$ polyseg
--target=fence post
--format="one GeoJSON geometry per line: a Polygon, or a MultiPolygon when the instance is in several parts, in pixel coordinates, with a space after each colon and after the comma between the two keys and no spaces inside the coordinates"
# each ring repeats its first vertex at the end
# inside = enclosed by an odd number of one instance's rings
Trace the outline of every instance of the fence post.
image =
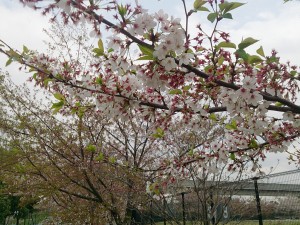
{"type": "Polygon", "coordinates": [[[211,190],[210,192],[210,202],[211,200],[210,205],[211,215],[211,219],[212,225],[215,225],[217,217],[216,219],[215,216],[217,213],[216,214],[216,209],[214,209],[213,193],[211,190]]]}
{"type": "Polygon", "coordinates": [[[150,205],[150,224],[153,225],[153,217],[152,219],[153,213],[152,215],[153,211],[152,213],[153,207],[153,201],[151,198],[150,205]]]}
{"type": "Polygon", "coordinates": [[[164,221],[164,225],[168,224],[166,222],[167,206],[166,204],[167,204],[165,197],[164,199],[163,197],[163,207],[164,213],[163,211],[164,219],[163,217],[164,221]]]}
{"type": "Polygon", "coordinates": [[[257,211],[258,214],[256,215],[258,215],[259,225],[263,225],[263,221],[261,208],[260,201],[258,186],[257,181],[259,178],[257,177],[255,177],[253,178],[254,184],[256,197],[257,211]]]}
{"type": "Polygon", "coordinates": [[[184,194],[186,193],[183,192],[181,193],[182,197],[182,213],[183,221],[183,225],[186,225],[186,221],[185,208],[185,203],[184,194]]]}

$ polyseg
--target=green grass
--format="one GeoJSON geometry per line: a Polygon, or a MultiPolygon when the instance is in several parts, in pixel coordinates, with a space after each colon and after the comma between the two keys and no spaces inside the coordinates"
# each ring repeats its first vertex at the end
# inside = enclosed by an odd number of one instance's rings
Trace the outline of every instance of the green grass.
{"type": "MultiPolygon", "coordinates": [[[[43,212],[37,212],[39,213],[34,213],[33,215],[33,219],[28,219],[30,218],[25,219],[25,221],[22,219],[19,220],[19,224],[22,225],[28,225],[37,224],[41,222],[47,218],[48,216],[48,214],[43,212]]],[[[16,223],[16,219],[12,217],[11,216],[8,220],[8,225],[15,225],[16,223]]]]}
{"type": "MultiPolygon", "coordinates": [[[[300,224],[300,220],[264,220],[263,223],[265,225],[298,225],[300,224]]],[[[258,221],[254,220],[250,220],[252,221],[245,221],[229,222],[225,224],[227,225],[258,225],[258,221]]],[[[202,223],[190,222],[188,222],[187,220],[186,225],[197,225],[202,223]]],[[[163,221],[158,223],[154,224],[156,225],[164,225],[163,221]]],[[[221,225],[223,225],[223,223],[218,223],[221,225]]],[[[167,223],[167,225],[170,225],[170,223],[167,223]]]]}

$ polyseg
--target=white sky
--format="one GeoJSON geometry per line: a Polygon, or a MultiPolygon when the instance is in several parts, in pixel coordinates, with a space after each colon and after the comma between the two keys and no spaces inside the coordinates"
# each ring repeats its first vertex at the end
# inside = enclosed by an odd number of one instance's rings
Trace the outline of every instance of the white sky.
{"type": "MultiPolygon", "coordinates": [[[[220,28],[230,33],[233,40],[236,43],[242,39],[250,36],[261,41],[255,47],[256,50],[261,44],[264,48],[266,53],[270,53],[271,49],[276,49],[284,62],[289,60],[294,64],[300,65],[300,1],[295,1],[285,4],[280,0],[248,0],[247,4],[240,8],[232,12],[234,20],[222,20],[220,28]]],[[[45,47],[43,41],[48,37],[41,31],[49,26],[48,19],[42,16],[39,11],[37,12],[18,3],[20,0],[0,0],[0,38],[15,48],[22,49],[23,44],[29,48],[43,51],[45,47]]],[[[162,8],[175,17],[179,17],[183,15],[182,0],[139,0],[141,4],[152,12],[157,11],[162,8]]],[[[264,165],[277,167],[276,172],[293,169],[294,167],[287,165],[286,156],[276,154],[268,157],[267,161],[264,165]],[[280,159],[280,163],[278,165],[278,159],[280,159]]],[[[7,59],[0,54],[0,68],[9,71],[16,83],[22,83],[30,76],[19,71],[16,64],[5,69],[5,63],[7,59]]],[[[206,22],[205,17],[203,12],[203,16],[196,15],[191,18],[190,23],[191,30],[196,24],[201,23],[205,27],[211,26],[210,22],[206,22]]],[[[187,0],[188,9],[191,9],[194,1],[192,0],[187,0]]],[[[124,0],[123,2],[130,2],[134,3],[135,1],[124,0]]],[[[242,3],[247,1],[238,1],[242,3]]]]}

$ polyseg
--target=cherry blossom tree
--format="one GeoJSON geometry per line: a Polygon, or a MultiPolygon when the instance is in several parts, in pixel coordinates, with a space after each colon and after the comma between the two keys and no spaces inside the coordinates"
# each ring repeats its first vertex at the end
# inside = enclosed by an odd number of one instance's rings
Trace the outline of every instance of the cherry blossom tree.
{"type": "MultiPolygon", "coordinates": [[[[160,128],[155,129],[156,125],[154,118],[145,119],[145,115],[134,114],[130,115],[131,119],[103,117],[94,112],[94,106],[83,106],[78,102],[69,114],[64,110],[56,110],[60,103],[52,103],[53,113],[47,109],[51,107],[41,102],[37,102],[38,96],[32,97],[30,91],[25,87],[16,87],[5,75],[0,87],[1,117],[0,129],[2,136],[1,145],[6,153],[1,157],[1,179],[7,183],[7,191],[20,194],[24,199],[34,197],[41,198],[41,205],[48,210],[55,219],[59,218],[65,222],[72,222],[76,221],[94,223],[114,221],[118,224],[130,223],[133,218],[133,214],[140,210],[147,212],[150,200],[159,207],[160,199],[169,191],[167,187],[168,179],[172,182],[189,176],[191,165],[196,170],[200,169],[197,165],[189,164],[189,169],[180,169],[177,164],[170,166],[170,158],[192,157],[193,146],[197,146],[223,132],[218,125],[209,121],[203,121],[202,127],[206,127],[207,132],[192,131],[182,128],[182,123],[171,123],[167,134],[160,128]]],[[[48,44],[49,54],[63,61],[67,58],[76,63],[77,68],[82,68],[90,61],[86,59],[82,60],[82,55],[90,55],[90,47],[83,43],[88,41],[84,27],[74,28],[55,22],[53,28],[46,33],[51,37],[52,42],[48,44]]],[[[55,93],[53,99],[48,99],[46,95],[42,97],[43,101],[50,103],[64,98],[61,94],[55,93]]],[[[167,216],[163,208],[155,214],[162,217],[167,216]]],[[[212,169],[216,171],[218,163],[213,163],[212,169]]],[[[166,218],[174,220],[171,215],[166,218]]]]}
{"type": "MultiPolygon", "coordinates": [[[[232,13],[245,3],[219,0],[195,0],[190,6],[187,1],[181,0],[185,16],[183,23],[179,18],[166,14],[162,9],[155,13],[150,13],[136,1],[135,4],[122,4],[118,1],[94,0],[85,1],[81,0],[20,0],[24,5],[62,19],[66,25],[79,26],[83,24],[90,24],[90,35],[99,39],[98,45],[82,57],[89,57],[89,64],[82,64],[79,51],[78,61],[71,58],[57,58],[50,54],[33,51],[24,46],[22,51],[15,50],[4,41],[0,42],[0,52],[8,56],[7,65],[15,61],[34,74],[31,81],[54,95],[56,101],[52,106],[53,111],[62,113],[66,118],[73,113],[89,118],[104,118],[108,121],[118,121],[115,125],[108,128],[107,132],[117,141],[108,149],[110,156],[114,155],[115,143],[125,146],[133,145],[135,139],[127,139],[126,136],[140,135],[153,142],[157,151],[149,151],[149,162],[157,158],[154,171],[161,181],[169,183],[181,176],[188,177],[187,166],[194,165],[212,173],[217,172],[216,161],[228,165],[228,170],[234,170],[243,167],[244,162],[252,161],[254,170],[259,169],[258,161],[265,158],[268,152],[285,152],[299,136],[299,121],[298,86],[299,78],[298,67],[287,63],[282,63],[276,51],[266,54],[260,45],[254,54],[247,47],[256,45],[258,41],[252,37],[241,38],[239,43],[231,42],[229,32],[218,30],[218,25],[233,17],[232,13]],[[201,24],[191,27],[189,22],[190,18],[204,13],[213,26],[211,31],[204,30],[201,24]],[[174,129],[177,133],[175,141],[184,136],[192,138],[198,134],[204,134],[202,140],[193,145],[183,141],[179,151],[174,144],[174,129]],[[211,135],[216,129],[223,129],[219,136],[211,135]],[[125,140],[117,140],[120,136],[125,140]]],[[[153,172],[153,168],[143,167],[138,159],[141,155],[135,155],[135,159],[130,159],[137,170],[141,169],[145,172],[153,172]]],[[[148,188],[153,191],[157,185],[154,181],[148,188]]],[[[114,162],[119,166],[125,163],[121,160],[114,162]]]]}

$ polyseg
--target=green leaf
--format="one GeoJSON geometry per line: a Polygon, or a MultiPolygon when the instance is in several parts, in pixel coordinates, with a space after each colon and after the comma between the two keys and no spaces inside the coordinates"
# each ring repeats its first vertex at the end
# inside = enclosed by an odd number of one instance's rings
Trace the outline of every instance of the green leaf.
{"type": "Polygon", "coordinates": [[[62,101],[58,101],[60,102],[53,103],[51,108],[53,109],[60,108],[64,105],[64,102],[62,101]]]}
{"type": "Polygon", "coordinates": [[[61,101],[65,99],[63,95],[59,93],[56,93],[53,95],[56,99],[61,101]]]}
{"type": "Polygon", "coordinates": [[[230,158],[231,160],[235,160],[236,158],[234,153],[230,153],[230,158]]]}
{"type": "Polygon", "coordinates": [[[103,153],[99,153],[99,155],[94,159],[98,161],[103,161],[104,159],[104,154],[103,153]]]}
{"type": "Polygon", "coordinates": [[[277,102],[276,101],[275,106],[279,107],[283,106],[283,104],[279,102],[277,102]]]}
{"type": "Polygon", "coordinates": [[[97,55],[94,56],[99,57],[104,55],[104,51],[102,51],[102,50],[98,48],[95,48],[91,51],[93,52],[97,55]]]}
{"type": "Polygon", "coordinates": [[[227,10],[230,11],[239,7],[240,7],[246,3],[234,2],[229,3],[231,4],[230,8],[227,10]]]}
{"type": "Polygon", "coordinates": [[[235,52],[237,56],[237,58],[241,58],[245,61],[247,61],[249,56],[249,54],[247,54],[243,49],[239,49],[235,52]]]}
{"type": "Polygon", "coordinates": [[[220,42],[217,46],[217,49],[224,48],[232,48],[236,49],[236,45],[234,43],[223,41],[224,42],[220,42]]]}
{"type": "Polygon", "coordinates": [[[298,72],[294,70],[292,70],[291,72],[290,70],[290,75],[294,77],[295,76],[299,73],[298,72]]]}
{"type": "Polygon", "coordinates": [[[203,11],[210,12],[210,10],[206,7],[203,6],[199,8],[198,7],[197,11],[203,11]]]}
{"type": "Polygon", "coordinates": [[[218,60],[218,64],[219,66],[222,65],[225,59],[222,55],[218,60]]]}
{"type": "Polygon", "coordinates": [[[23,46],[23,53],[28,53],[29,51],[29,50],[24,44],[23,46]]]}
{"type": "Polygon", "coordinates": [[[169,93],[170,94],[182,94],[182,91],[179,89],[172,89],[174,90],[170,90],[169,93]]]}
{"type": "Polygon", "coordinates": [[[208,20],[212,23],[215,21],[218,15],[218,14],[214,12],[215,13],[210,13],[207,17],[208,20]]]}
{"type": "Polygon", "coordinates": [[[152,136],[155,138],[163,138],[164,136],[164,130],[162,130],[159,126],[156,130],[156,134],[155,132],[152,136]]]}
{"type": "Polygon", "coordinates": [[[222,18],[229,19],[233,19],[232,14],[230,13],[226,13],[222,15],[222,18]]]}
{"type": "Polygon", "coordinates": [[[140,50],[143,54],[144,55],[148,56],[152,56],[153,58],[153,51],[155,50],[146,46],[140,45],[138,45],[138,46],[140,50]]]}
{"type": "Polygon", "coordinates": [[[116,159],[114,156],[110,156],[112,157],[109,157],[109,162],[113,164],[116,163],[117,160],[116,159]]]}
{"type": "Polygon", "coordinates": [[[213,66],[211,65],[209,65],[204,68],[205,73],[211,73],[212,69],[213,71],[213,66]]]}
{"type": "Polygon", "coordinates": [[[222,11],[224,11],[227,6],[228,8],[229,3],[226,1],[223,3],[219,4],[219,9],[222,11]]]}
{"type": "Polygon", "coordinates": [[[200,0],[195,0],[193,5],[195,10],[199,11],[199,9],[208,1],[200,0]]]}
{"type": "Polygon", "coordinates": [[[12,62],[13,61],[12,58],[9,58],[6,63],[5,66],[9,66],[12,62]]]}
{"type": "Polygon", "coordinates": [[[153,60],[154,59],[153,56],[145,55],[143,56],[142,56],[136,60],[153,60]]]}
{"type": "Polygon", "coordinates": [[[57,113],[63,106],[64,105],[64,101],[58,101],[60,102],[52,103],[52,105],[51,109],[53,109],[53,113],[57,113]]]}
{"type": "Polygon", "coordinates": [[[259,50],[258,48],[256,52],[258,52],[256,53],[263,57],[265,57],[264,51],[262,46],[260,46],[259,50]]]}
{"type": "Polygon", "coordinates": [[[260,57],[256,55],[251,55],[253,56],[249,56],[248,59],[248,63],[251,64],[259,63],[263,61],[260,57]]]}
{"type": "MultiPolygon", "coordinates": [[[[46,87],[48,86],[49,82],[52,82],[54,80],[50,78],[48,78],[43,81],[43,82],[46,87]]],[[[36,79],[36,76],[39,74],[35,73],[33,76],[34,79],[36,79]]]]}
{"type": "Polygon", "coordinates": [[[212,113],[209,115],[209,119],[214,120],[212,121],[217,121],[217,116],[213,113],[212,113]]]}
{"type": "Polygon", "coordinates": [[[101,77],[97,77],[96,79],[96,83],[100,85],[104,84],[103,83],[103,81],[101,77]]]}
{"type": "Polygon", "coordinates": [[[255,139],[251,139],[249,145],[250,148],[257,148],[259,146],[256,140],[255,139]]]}
{"type": "Polygon", "coordinates": [[[236,120],[232,120],[231,123],[226,124],[225,127],[226,129],[231,130],[237,130],[237,125],[236,120]]]}
{"type": "Polygon", "coordinates": [[[101,39],[99,39],[98,42],[98,48],[95,48],[91,51],[94,52],[96,55],[96,57],[99,57],[104,55],[104,48],[103,43],[101,39]]]}
{"type": "Polygon", "coordinates": [[[279,61],[279,57],[273,56],[267,58],[267,63],[278,63],[279,61]]]}
{"type": "Polygon", "coordinates": [[[89,144],[86,148],[87,151],[91,152],[95,152],[96,150],[96,146],[91,144],[89,144]]]}
{"type": "Polygon", "coordinates": [[[34,73],[32,77],[35,81],[36,80],[38,75],[38,73],[34,73]]]}
{"type": "Polygon", "coordinates": [[[246,3],[232,2],[226,2],[219,4],[219,6],[220,10],[224,13],[226,13],[241,6],[245,4],[246,3]]]}
{"type": "Polygon", "coordinates": [[[259,40],[254,39],[250,37],[247,38],[243,40],[242,41],[238,46],[239,49],[244,49],[253,44],[257,42],[259,40]]]}
{"type": "Polygon", "coordinates": [[[104,49],[103,42],[100,38],[98,41],[98,47],[103,53],[104,51],[104,49]]]}
{"type": "Polygon", "coordinates": [[[188,91],[191,87],[191,85],[186,85],[188,86],[184,86],[182,89],[185,91],[188,91]]]}

